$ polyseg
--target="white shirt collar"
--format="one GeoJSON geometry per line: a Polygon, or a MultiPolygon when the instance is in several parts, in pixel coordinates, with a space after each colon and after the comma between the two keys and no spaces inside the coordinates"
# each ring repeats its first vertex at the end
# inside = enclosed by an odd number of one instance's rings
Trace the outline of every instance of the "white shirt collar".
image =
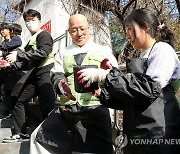
{"type": "Polygon", "coordinates": [[[36,38],[38,34],[42,32],[44,30],[41,29],[30,37],[32,38],[30,39],[36,38]]]}
{"type": "Polygon", "coordinates": [[[70,47],[70,49],[73,49],[73,54],[75,55],[81,53],[87,53],[92,47],[94,43],[92,38],[91,38],[85,43],[87,44],[85,44],[81,47],[80,47],[77,45],[73,43],[72,44],[70,47]]]}

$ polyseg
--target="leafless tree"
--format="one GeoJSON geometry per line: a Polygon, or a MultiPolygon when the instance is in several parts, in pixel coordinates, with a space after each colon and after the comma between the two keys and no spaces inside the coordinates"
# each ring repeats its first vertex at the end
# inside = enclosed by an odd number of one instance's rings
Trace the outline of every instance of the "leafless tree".
{"type": "Polygon", "coordinates": [[[17,3],[18,2],[20,1],[18,0],[12,0],[14,1],[10,0],[1,0],[0,3],[1,14],[0,15],[1,15],[0,18],[0,22],[6,22],[10,23],[14,22],[18,18],[20,14],[19,11],[15,10],[14,7],[17,3]]]}

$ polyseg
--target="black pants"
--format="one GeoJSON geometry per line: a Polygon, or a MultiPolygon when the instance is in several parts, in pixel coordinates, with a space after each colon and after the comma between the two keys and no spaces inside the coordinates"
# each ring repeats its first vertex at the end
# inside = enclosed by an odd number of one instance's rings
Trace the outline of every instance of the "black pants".
{"type": "Polygon", "coordinates": [[[82,106],[78,104],[57,107],[57,109],[54,109],[48,117],[43,123],[37,134],[36,139],[40,144],[44,145],[48,145],[52,147],[55,151],[58,149],[60,154],[61,150],[79,152],[85,153],[108,154],[113,154],[112,143],[112,139],[111,124],[108,107],[100,106],[82,106]]]}
{"type": "Polygon", "coordinates": [[[26,128],[25,111],[23,102],[25,102],[35,96],[38,96],[38,100],[42,114],[42,119],[44,120],[53,109],[54,107],[55,98],[55,94],[51,83],[50,78],[49,72],[45,72],[34,76],[25,84],[23,89],[21,93],[16,102],[13,103],[15,104],[12,111],[12,117],[14,128],[14,132],[15,134],[22,133],[26,133],[26,128]]]}
{"type": "Polygon", "coordinates": [[[2,91],[1,90],[1,95],[3,99],[3,102],[7,109],[7,112],[9,112],[12,107],[11,98],[10,100],[11,92],[14,86],[17,82],[25,73],[24,71],[16,71],[12,70],[10,71],[0,71],[0,73],[2,73],[0,78],[1,82],[2,85],[3,83],[3,88],[1,89],[2,91]]]}

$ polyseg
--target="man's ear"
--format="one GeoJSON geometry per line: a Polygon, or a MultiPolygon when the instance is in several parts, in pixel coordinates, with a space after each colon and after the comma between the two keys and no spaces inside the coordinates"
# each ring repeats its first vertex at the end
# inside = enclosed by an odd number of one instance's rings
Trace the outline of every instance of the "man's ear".
{"type": "Polygon", "coordinates": [[[71,36],[70,28],[68,28],[68,31],[71,36]]]}
{"type": "Polygon", "coordinates": [[[88,29],[90,29],[89,23],[87,26],[88,29]]]}

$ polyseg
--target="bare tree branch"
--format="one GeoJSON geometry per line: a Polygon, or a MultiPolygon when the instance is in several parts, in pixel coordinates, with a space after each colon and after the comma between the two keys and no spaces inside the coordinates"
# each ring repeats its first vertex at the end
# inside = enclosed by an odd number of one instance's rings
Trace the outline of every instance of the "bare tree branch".
{"type": "MultiPolygon", "coordinates": [[[[133,8],[135,8],[137,3],[137,0],[132,0],[123,8],[122,15],[123,17],[124,15],[130,6],[135,2],[135,4],[133,8]]],[[[123,20],[123,19],[122,18],[122,20],[123,20]]]]}
{"type": "Polygon", "coordinates": [[[179,23],[180,21],[180,1],[179,0],[175,0],[178,11],[179,15],[179,23]]]}

